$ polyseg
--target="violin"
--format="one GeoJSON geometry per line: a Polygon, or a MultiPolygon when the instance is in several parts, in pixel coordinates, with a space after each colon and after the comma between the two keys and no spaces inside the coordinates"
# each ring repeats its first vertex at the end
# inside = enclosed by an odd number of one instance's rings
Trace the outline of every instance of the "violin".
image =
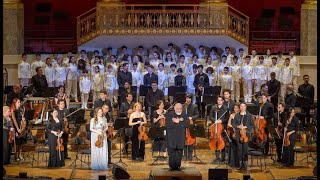
{"type": "Polygon", "coordinates": [[[107,137],[108,139],[112,139],[114,135],[113,134],[114,130],[114,126],[109,126],[108,129],[107,133],[107,137]]]}
{"type": "Polygon", "coordinates": [[[19,138],[24,137],[25,136],[27,132],[26,125],[26,120],[24,118],[25,109],[23,109],[22,114],[22,118],[23,118],[21,122],[20,129],[20,134],[16,137],[19,138]]]}
{"type": "MultiPolygon", "coordinates": [[[[284,136],[283,135],[281,132],[283,131],[283,126],[281,126],[277,125],[277,126],[276,130],[278,135],[279,135],[280,138],[284,136]]],[[[281,123],[280,120],[280,112],[278,111],[278,125],[280,123],[281,123]]]]}
{"type": "Polygon", "coordinates": [[[95,142],[95,146],[98,148],[104,147],[103,146],[104,134],[102,134],[100,135],[99,133],[97,141],[95,142]]]}
{"type": "Polygon", "coordinates": [[[261,110],[262,106],[260,106],[259,113],[258,117],[256,118],[254,122],[254,126],[255,130],[252,136],[256,136],[257,138],[256,137],[256,142],[253,142],[258,145],[263,141],[266,141],[267,139],[267,134],[265,133],[265,129],[267,125],[267,123],[265,119],[262,119],[258,118],[261,116],[261,110]]]}
{"type": "MultiPolygon", "coordinates": [[[[164,127],[166,124],[165,118],[163,118],[159,120],[160,127],[164,127]]],[[[166,113],[161,114],[164,115],[166,113]]]]}
{"type": "MultiPolygon", "coordinates": [[[[222,133],[224,129],[222,123],[214,123],[211,127],[210,129],[212,138],[209,143],[209,147],[213,150],[217,150],[221,151],[225,146],[225,143],[222,137],[222,133]]],[[[217,113],[218,111],[216,107],[216,120],[218,120],[217,115],[217,113]]],[[[222,119],[221,118],[228,110],[227,111],[223,113],[221,117],[218,119],[222,119]]]]}
{"type": "Polygon", "coordinates": [[[139,141],[143,141],[141,140],[145,141],[149,138],[148,137],[145,131],[145,126],[141,125],[138,127],[139,134],[138,137],[139,141]]]}
{"type": "Polygon", "coordinates": [[[284,146],[287,147],[290,145],[290,141],[288,133],[283,134],[285,135],[284,138],[284,146]]]}
{"type": "MultiPolygon", "coordinates": [[[[63,140],[63,139],[58,136],[57,141],[56,150],[60,151],[64,151],[63,140]]],[[[58,131],[58,134],[60,134],[60,131],[58,131]]]]}
{"type": "Polygon", "coordinates": [[[9,136],[8,140],[9,144],[13,144],[14,142],[14,132],[10,130],[9,131],[9,136]]]}
{"type": "MultiPolygon", "coordinates": [[[[190,129],[188,128],[186,128],[186,136],[185,145],[190,145],[194,144],[196,139],[194,138],[196,137],[192,137],[190,133],[190,129]]],[[[190,120],[190,125],[193,125],[193,120],[190,120]]]]}
{"type": "MultiPolygon", "coordinates": [[[[247,132],[247,130],[243,128],[241,128],[240,131],[240,141],[241,143],[245,143],[248,142],[248,137],[246,136],[247,132]]],[[[242,127],[243,125],[243,116],[242,118],[242,127]]]]}
{"type": "Polygon", "coordinates": [[[232,127],[228,127],[227,132],[229,137],[232,137],[234,140],[236,137],[236,132],[234,128],[232,127]]]}

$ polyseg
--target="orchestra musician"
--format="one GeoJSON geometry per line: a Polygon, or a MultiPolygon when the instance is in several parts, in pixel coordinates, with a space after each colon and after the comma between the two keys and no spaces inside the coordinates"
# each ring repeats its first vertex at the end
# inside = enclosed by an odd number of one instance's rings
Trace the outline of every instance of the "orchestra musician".
{"type": "Polygon", "coordinates": [[[283,145],[284,146],[283,149],[282,164],[287,167],[292,167],[294,164],[294,149],[297,136],[297,134],[299,127],[299,120],[295,115],[295,110],[292,108],[290,108],[289,111],[290,114],[288,119],[286,123],[286,127],[284,129],[286,135],[288,136],[290,142],[289,144],[291,145],[287,146],[283,145]]]}
{"type": "Polygon", "coordinates": [[[195,93],[197,96],[196,100],[200,114],[201,117],[204,117],[204,109],[205,109],[203,105],[202,104],[202,99],[201,99],[203,94],[204,88],[209,86],[209,79],[207,75],[208,74],[203,73],[203,65],[198,65],[198,72],[195,76],[194,80],[193,85],[195,88],[195,93]]]}
{"type": "MultiPolygon", "coordinates": [[[[183,113],[186,114],[189,119],[190,124],[194,124],[198,118],[199,117],[199,113],[198,108],[196,104],[192,104],[193,95],[191,94],[187,94],[186,96],[186,100],[182,107],[183,109],[183,113]]],[[[185,145],[184,150],[184,158],[186,158],[188,160],[192,160],[193,148],[194,144],[188,144],[190,145],[185,145]]]]}
{"type": "MultiPolygon", "coordinates": [[[[209,118],[211,122],[211,124],[209,124],[210,122],[208,121],[208,127],[215,123],[222,123],[223,126],[226,130],[228,119],[228,113],[225,113],[229,110],[228,109],[223,103],[223,98],[222,96],[218,96],[217,99],[217,104],[211,107],[209,118]]],[[[220,151],[217,150],[215,151],[216,159],[212,162],[216,163],[217,162],[224,162],[225,160],[225,148],[224,148],[220,151]]],[[[225,142],[225,139],[224,140],[225,142]]]]}
{"type": "MultiPolygon", "coordinates": [[[[153,121],[153,127],[159,127],[157,128],[164,127],[165,127],[166,119],[165,120],[165,115],[166,111],[164,109],[164,102],[161,100],[159,100],[156,105],[156,109],[153,114],[154,114],[153,121]]],[[[155,138],[154,140],[153,147],[153,151],[158,151],[158,156],[160,156],[160,152],[164,153],[163,154],[163,157],[166,157],[166,146],[165,139],[163,138],[155,138]]]]}
{"type": "Polygon", "coordinates": [[[12,146],[13,148],[15,142],[14,141],[15,135],[14,130],[10,116],[11,115],[10,108],[9,106],[3,106],[3,163],[4,165],[9,164],[10,164],[10,159],[12,150],[12,146]]]}
{"type": "Polygon", "coordinates": [[[96,170],[108,170],[108,149],[107,136],[106,131],[108,130],[107,119],[103,116],[103,112],[101,107],[97,107],[94,111],[94,116],[91,120],[90,122],[91,140],[91,169],[96,170]]]}
{"type": "Polygon", "coordinates": [[[138,102],[134,104],[133,111],[129,118],[129,126],[132,126],[133,130],[132,131],[132,160],[137,161],[142,161],[144,160],[145,152],[145,142],[143,139],[139,139],[139,133],[145,133],[143,132],[143,128],[139,128],[144,126],[143,125],[147,123],[146,118],[146,116],[144,112],[141,112],[142,108],[142,107],[141,103],[138,102]]]}
{"type": "Polygon", "coordinates": [[[58,100],[61,99],[65,101],[65,104],[68,109],[70,101],[70,100],[67,94],[66,92],[65,94],[65,89],[63,85],[62,85],[58,87],[58,92],[55,96],[54,101],[55,99],[55,103],[58,107],[58,100]]]}
{"type": "MultiPolygon", "coordinates": [[[[110,110],[111,113],[112,111],[111,101],[108,99],[107,98],[107,91],[105,90],[101,90],[99,95],[100,97],[100,98],[94,101],[93,107],[95,108],[99,107],[101,108],[103,104],[107,104],[109,106],[110,110]]],[[[90,116],[91,118],[95,117],[93,115],[94,111],[91,111],[90,116]]]]}
{"type": "Polygon", "coordinates": [[[284,132],[283,132],[285,125],[285,124],[287,120],[287,114],[284,110],[285,105],[284,104],[283,102],[279,102],[277,108],[277,112],[274,113],[273,118],[274,123],[275,127],[277,130],[278,136],[275,137],[276,150],[277,154],[277,162],[282,162],[282,153],[283,135],[284,132]]]}
{"type": "Polygon", "coordinates": [[[47,89],[48,89],[48,85],[46,77],[43,74],[43,69],[41,67],[37,67],[36,70],[37,74],[32,77],[31,80],[32,86],[33,84],[34,97],[44,97],[45,94],[47,89]]]}
{"type": "Polygon", "coordinates": [[[13,91],[8,94],[7,99],[6,105],[10,107],[12,104],[13,99],[16,98],[20,99],[20,101],[23,101],[23,95],[22,93],[24,92],[21,92],[21,88],[22,89],[20,84],[15,84],[13,87],[13,91]]]}
{"type": "Polygon", "coordinates": [[[24,136],[18,137],[17,134],[19,135],[21,134],[23,130],[22,127],[22,123],[27,123],[24,117],[24,111],[21,106],[21,102],[19,99],[15,98],[14,100],[13,98],[11,109],[11,115],[14,127],[14,131],[16,132],[15,141],[16,145],[15,154],[15,160],[17,161],[24,160],[23,156],[22,155],[22,146],[24,143],[25,145],[27,141],[26,137],[26,133],[24,136]]]}
{"type": "Polygon", "coordinates": [[[235,123],[234,122],[235,115],[239,113],[240,111],[240,103],[236,102],[233,107],[233,111],[228,111],[233,113],[231,114],[230,114],[228,122],[228,132],[231,132],[228,134],[231,141],[230,144],[229,148],[229,152],[228,156],[229,156],[228,160],[229,160],[228,164],[232,167],[240,168],[240,162],[238,154],[238,148],[236,138],[236,128],[235,128],[231,125],[235,123]]]}
{"type": "Polygon", "coordinates": [[[247,106],[246,103],[242,102],[240,104],[240,113],[237,113],[234,118],[232,122],[232,126],[236,129],[236,139],[238,150],[238,155],[240,162],[240,168],[238,169],[246,169],[245,162],[247,161],[248,157],[248,141],[246,142],[245,140],[243,141],[240,140],[240,137],[247,136],[245,137],[249,138],[254,129],[254,125],[253,116],[246,110],[247,106]],[[243,130],[247,130],[245,134],[243,130]]]}
{"type": "MultiPolygon", "coordinates": [[[[132,102],[133,98],[133,95],[131,93],[127,93],[129,94],[126,94],[126,101],[121,104],[119,112],[119,116],[122,117],[129,118],[133,111],[133,107],[134,103],[132,102]]],[[[126,155],[128,151],[128,146],[127,142],[129,141],[129,137],[125,135],[124,138],[125,147],[125,151],[126,155]]]]}
{"type": "MultiPolygon", "coordinates": [[[[114,120],[113,119],[112,112],[109,111],[110,107],[109,109],[108,105],[104,104],[102,107],[103,115],[106,119],[107,120],[108,132],[108,134],[110,130],[111,132],[111,128],[113,125],[114,120]]],[[[107,138],[108,148],[108,165],[112,164],[111,161],[111,149],[112,145],[111,143],[112,139],[111,138],[107,138]]]]}
{"type": "Polygon", "coordinates": [[[163,91],[158,89],[158,86],[157,81],[153,81],[151,84],[151,88],[153,88],[149,91],[148,92],[146,96],[146,107],[150,108],[149,109],[150,120],[151,119],[153,119],[153,113],[155,109],[155,106],[158,100],[166,101],[165,100],[163,91]]]}
{"type": "Polygon", "coordinates": [[[264,119],[265,119],[267,123],[267,125],[265,129],[265,132],[267,136],[267,140],[265,146],[265,155],[268,155],[269,149],[269,134],[268,127],[273,126],[272,117],[273,119],[274,108],[272,103],[268,101],[268,95],[266,94],[262,94],[260,100],[260,107],[261,113],[259,117],[257,118],[264,119]]]}
{"type": "Polygon", "coordinates": [[[64,132],[62,136],[64,149],[64,158],[67,159],[72,159],[68,156],[68,152],[67,148],[69,132],[68,131],[69,125],[68,121],[66,117],[69,113],[69,109],[65,108],[65,100],[61,99],[59,99],[58,102],[58,107],[57,109],[59,120],[63,121],[64,128],[63,130],[64,132]]]}
{"type": "Polygon", "coordinates": [[[64,146],[60,141],[62,138],[63,133],[64,134],[63,129],[64,131],[64,126],[62,118],[59,118],[58,113],[58,112],[55,108],[52,112],[46,128],[49,133],[48,137],[49,153],[49,158],[48,167],[61,167],[65,166],[65,155],[62,151],[63,151],[64,146]]]}
{"type": "Polygon", "coordinates": [[[233,112],[235,103],[235,101],[231,99],[231,90],[229,89],[224,89],[222,93],[223,93],[223,97],[224,99],[223,104],[228,108],[229,112],[233,112]]]}
{"type": "Polygon", "coordinates": [[[167,119],[166,126],[167,127],[166,134],[166,139],[168,151],[169,161],[169,166],[171,171],[173,171],[180,170],[182,157],[183,149],[185,144],[186,136],[186,129],[189,125],[189,120],[186,114],[182,112],[182,105],[178,102],[174,107],[174,112],[173,112],[166,114],[166,121],[167,119]]]}

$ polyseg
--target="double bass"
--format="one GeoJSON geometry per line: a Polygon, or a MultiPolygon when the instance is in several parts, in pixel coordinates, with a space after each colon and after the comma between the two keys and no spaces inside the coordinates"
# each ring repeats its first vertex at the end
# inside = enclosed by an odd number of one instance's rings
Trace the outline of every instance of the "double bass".
{"type": "MultiPolygon", "coordinates": [[[[210,129],[212,138],[209,143],[209,147],[213,150],[218,150],[220,151],[225,147],[225,143],[222,137],[222,132],[224,131],[224,127],[223,127],[222,123],[214,123],[211,127],[210,129]]],[[[219,117],[218,119],[217,112],[218,114],[218,110],[217,108],[215,112],[215,116],[216,122],[219,119],[220,119],[229,111],[227,110],[222,114],[220,118],[219,117]]]]}
{"type": "Polygon", "coordinates": [[[254,128],[255,130],[253,134],[252,133],[252,137],[256,137],[252,139],[255,139],[256,138],[255,144],[260,145],[260,143],[267,140],[267,134],[265,133],[265,129],[267,125],[267,123],[265,119],[260,119],[261,114],[261,110],[263,105],[262,103],[259,110],[259,115],[257,117],[254,121],[254,128]]]}

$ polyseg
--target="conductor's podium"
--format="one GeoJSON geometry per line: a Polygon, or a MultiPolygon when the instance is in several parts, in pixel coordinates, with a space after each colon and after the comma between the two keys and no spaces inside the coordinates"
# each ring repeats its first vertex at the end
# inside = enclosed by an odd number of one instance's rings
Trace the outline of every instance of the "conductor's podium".
{"type": "Polygon", "coordinates": [[[200,172],[197,168],[191,167],[181,167],[181,171],[170,171],[169,168],[154,168],[151,173],[150,175],[152,176],[154,180],[173,180],[171,179],[180,180],[202,180],[202,176],[200,172]]]}

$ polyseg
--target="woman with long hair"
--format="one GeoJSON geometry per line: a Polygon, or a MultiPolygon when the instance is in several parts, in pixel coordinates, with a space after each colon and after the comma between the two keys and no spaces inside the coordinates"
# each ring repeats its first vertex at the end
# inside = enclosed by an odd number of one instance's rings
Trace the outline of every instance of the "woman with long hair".
{"type": "Polygon", "coordinates": [[[138,102],[134,104],[133,110],[134,112],[130,115],[129,122],[129,126],[132,126],[133,130],[132,131],[132,160],[137,161],[142,161],[144,160],[145,150],[145,142],[144,140],[140,140],[138,139],[139,133],[139,129],[138,131],[139,126],[142,126],[147,123],[145,113],[141,112],[142,108],[142,107],[141,103],[138,102]]]}
{"type": "MultiPolygon", "coordinates": [[[[16,133],[19,135],[21,134],[23,130],[22,127],[22,123],[23,123],[27,124],[25,119],[24,116],[24,111],[21,107],[21,102],[18,98],[14,98],[13,101],[11,108],[11,115],[13,123],[13,127],[14,127],[16,133]]],[[[24,136],[18,137],[20,136],[15,136],[16,148],[15,157],[16,161],[24,160],[23,156],[22,155],[22,145],[25,144],[26,144],[26,133],[24,136]]]]}
{"type": "MultiPolygon", "coordinates": [[[[153,114],[153,127],[158,127],[156,128],[164,127],[165,125],[165,118],[164,114],[165,114],[164,106],[164,102],[161,100],[159,100],[156,104],[156,109],[153,114]]],[[[153,147],[153,151],[157,151],[158,153],[159,156],[161,151],[162,153],[163,151],[163,156],[166,157],[166,146],[165,139],[163,138],[155,138],[154,140],[153,147]]]]}
{"type": "Polygon", "coordinates": [[[3,164],[10,164],[10,158],[12,150],[12,145],[14,145],[14,140],[15,136],[14,129],[12,125],[12,121],[10,117],[11,114],[9,106],[3,106],[3,164]]]}
{"type": "Polygon", "coordinates": [[[67,108],[69,107],[70,100],[69,97],[65,91],[65,89],[63,85],[62,85],[58,87],[58,92],[55,96],[54,101],[55,101],[55,105],[58,106],[58,100],[60,99],[64,100],[67,108]]]}
{"type": "Polygon", "coordinates": [[[52,112],[47,125],[48,138],[49,154],[49,158],[48,167],[61,167],[65,166],[65,162],[64,149],[63,142],[61,142],[64,128],[63,119],[59,119],[57,109],[54,109],[52,112]]]}
{"type": "Polygon", "coordinates": [[[102,108],[99,107],[94,109],[94,116],[91,120],[90,124],[91,138],[91,169],[96,170],[108,170],[108,150],[107,135],[106,133],[108,129],[106,116],[105,118],[102,108]]]}
{"type": "Polygon", "coordinates": [[[233,112],[234,113],[230,114],[227,126],[228,128],[228,132],[230,132],[229,137],[231,140],[229,148],[229,162],[228,162],[231,167],[235,167],[239,168],[240,167],[240,163],[238,155],[238,148],[235,136],[236,132],[235,128],[232,126],[236,113],[237,115],[240,111],[240,105],[239,103],[235,103],[233,112]]]}

